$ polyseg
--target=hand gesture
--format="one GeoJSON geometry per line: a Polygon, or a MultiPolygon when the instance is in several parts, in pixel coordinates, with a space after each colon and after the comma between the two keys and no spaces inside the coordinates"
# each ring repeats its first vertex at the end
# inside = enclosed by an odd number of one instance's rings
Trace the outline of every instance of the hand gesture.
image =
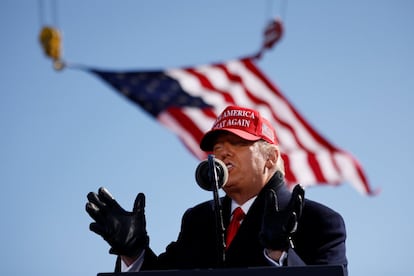
{"type": "Polygon", "coordinates": [[[98,194],[91,192],[87,195],[89,201],[86,205],[86,211],[94,221],[90,225],[90,230],[101,236],[108,242],[111,247],[109,252],[112,254],[134,257],[138,256],[142,250],[149,246],[149,238],[146,231],[146,223],[144,211],[145,205],[145,197],[143,193],[139,193],[136,198],[134,204],[133,211],[129,212],[124,210],[111,195],[106,188],[100,187],[98,194]]]}
{"type": "Polygon", "coordinates": [[[286,250],[290,247],[293,248],[294,246],[291,238],[292,234],[296,232],[299,219],[302,213],[302,209],[304,205],[304,190],[300,185],[296,185],[292,193],[290,201],[285,209],[279,210],[276,194],[274,190],[269,190],[265,197],[265,204],[261,230],[260,235],[260,241],[263,247],[267,249],[278,250],[286,250]]]}

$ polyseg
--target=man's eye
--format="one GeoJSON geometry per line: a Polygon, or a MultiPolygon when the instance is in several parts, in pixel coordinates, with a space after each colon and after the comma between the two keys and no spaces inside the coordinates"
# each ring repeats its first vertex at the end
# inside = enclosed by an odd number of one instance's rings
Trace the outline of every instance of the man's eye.
{"type": "Polygon", "coordinates": [[[218,151],[223,147],[219,146],[214,146],[213,148],[213,152],[218,151]]]}

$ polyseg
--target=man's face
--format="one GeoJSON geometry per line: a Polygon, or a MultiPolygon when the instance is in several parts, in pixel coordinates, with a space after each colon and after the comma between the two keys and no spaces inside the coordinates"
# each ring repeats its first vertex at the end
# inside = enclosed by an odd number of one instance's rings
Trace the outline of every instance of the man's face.
{"type": "Polygon", "coordinates": [[[216,139],[213,149],[213,153],[215,157],[221,160],[226,164],[229,173],[229,177],[227,182],[223,189],[230,197],[237,201],[239,200],[244,201],[258,194],[262,187],[266,184],[267,180],[265,172],[266,160],[257,142],[245,140],[229,132],[222,132],[216,139]]]}

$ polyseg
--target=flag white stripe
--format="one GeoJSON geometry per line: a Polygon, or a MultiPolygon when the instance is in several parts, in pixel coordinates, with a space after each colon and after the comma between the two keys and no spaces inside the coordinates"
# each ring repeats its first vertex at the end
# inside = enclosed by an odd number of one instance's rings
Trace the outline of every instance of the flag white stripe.
{"type": "Polygon", "coordinates": [[[341,173],[343,178],[348,180],[356,190],[363,194],[366,193],[366,189],[364,183],[361,178],[360,178],[353,161],[348,155],[341,153],[336,153],[335,152],[334,157],[338,164],[341,169],[341,173]]]}
{"type": "Polygon", "coordinates": [[[297,150],[297,151],[290,153],[289,156],[291,167],[292,172],[294,173],[295,177],[300,184],[305,186],[309,186],[309,184],[317,182],[314,174],[312,169],[309,165],[307,161],[307,154],[305,151],[301,150],[297,150]]]}
{"type": "Polygon", "coordinates": [[[316,157],[317,159],[324,176],[328,183],[338,183],[340,180],[340,174],[335,167],[333,163],[332,156],[329,151],[325,150],[321,150],[317,153],[316,157]]]}

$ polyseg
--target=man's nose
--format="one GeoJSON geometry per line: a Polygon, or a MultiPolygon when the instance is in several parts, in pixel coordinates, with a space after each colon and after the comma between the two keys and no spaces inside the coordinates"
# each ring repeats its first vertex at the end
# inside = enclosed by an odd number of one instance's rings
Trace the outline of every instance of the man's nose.
{"type": "Polygon", "coordinates": [[[226,157],[231,155],[232,151],[231,146],[231,144],[227,142],[222,142],[224,143],[221,143],[215,153],[214,153],[216,157],[222,160],[226,157]]]}

